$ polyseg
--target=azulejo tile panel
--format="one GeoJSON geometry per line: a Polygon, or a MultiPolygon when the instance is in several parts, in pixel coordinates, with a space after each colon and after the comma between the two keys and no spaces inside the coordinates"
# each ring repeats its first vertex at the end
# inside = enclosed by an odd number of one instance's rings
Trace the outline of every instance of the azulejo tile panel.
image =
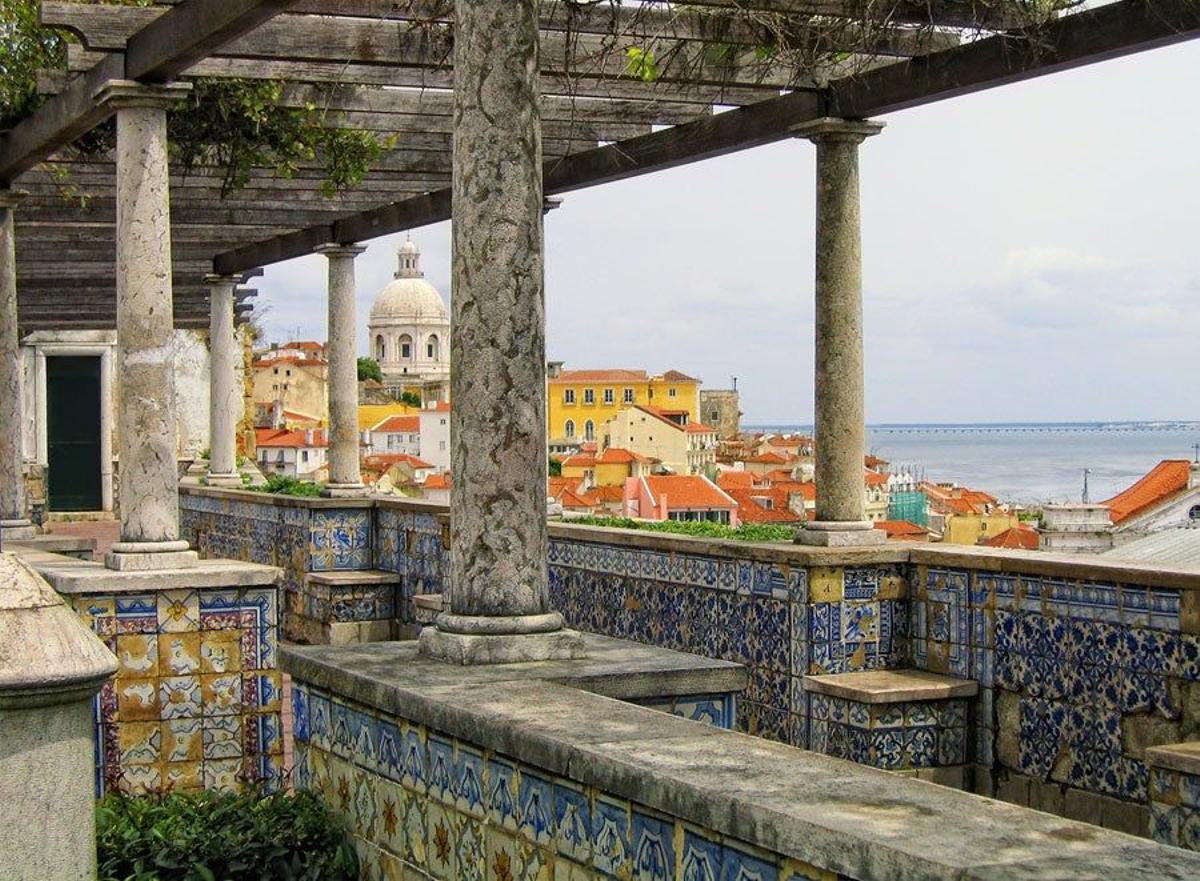
{"type": "Polygon", "coordinates": [[[465,881],[516,881],[522,879],[653,881],[850,881],[837,873],[755,848],[592,787],[557,776],[417,724],[334,696],[300,681],[294,689],[295,770],[292,779],[297,788],[317,791],[350,826],[367,877],[457,879],[465,881]],[[407,763],[381,760],[384,743],[396,740],[396,734],[373,741],[347,739],[343,756],[328,735],[329,716],[343,718],[348,729],[356,718],[371,730],[396,732],[410,754],[407,763]]]}
{"type": "Polygon", "coordinates": [[[79,595],[68,598],[81,618],[118,655],[118,672],[101,690],[95,701],[97,794],[112,790],[139,793],[169,789],[231,788],[252,782],[272,787],[282,782],[281,678],[276,666],[278,603],[274,588],[165,591],[136,595],[98,596],[79,595]]]}
{"type": "Polygon", "coordinates": [[[312,571],[357,570],[371,568],[371,509],[330,510],[318,509],[312,512],[309,547],[312,571]]]}

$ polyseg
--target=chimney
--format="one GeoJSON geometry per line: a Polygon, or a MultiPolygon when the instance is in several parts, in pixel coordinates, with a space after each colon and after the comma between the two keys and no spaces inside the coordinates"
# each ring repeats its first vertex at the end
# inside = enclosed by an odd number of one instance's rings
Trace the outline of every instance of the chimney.
{"type": "Polygon", "coordinates": [[[314,445],[314,430],[310,428],[305,429],[304,437],[306,446],[311,447],[314,445]]]}
{"type": "Polygon", "coordinates": [[[563,361],[549,361],[547,364],[547,374],[548,378],[553,379],[558,378],[561,374],[564,363],[563,361]]]}

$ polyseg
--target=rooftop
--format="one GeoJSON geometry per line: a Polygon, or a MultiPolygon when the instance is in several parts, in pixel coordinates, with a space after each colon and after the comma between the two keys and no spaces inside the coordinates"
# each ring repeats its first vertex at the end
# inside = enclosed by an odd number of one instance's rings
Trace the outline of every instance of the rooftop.
{"type": "Polygon", "coordinates": [[[1112,522],[1116,524],[1144,511],[1187,488],[1192,465],[1187,459],[1163,460],[1149,472],[1127,489],[1104,502],[1109,508],[1112,522]]]}

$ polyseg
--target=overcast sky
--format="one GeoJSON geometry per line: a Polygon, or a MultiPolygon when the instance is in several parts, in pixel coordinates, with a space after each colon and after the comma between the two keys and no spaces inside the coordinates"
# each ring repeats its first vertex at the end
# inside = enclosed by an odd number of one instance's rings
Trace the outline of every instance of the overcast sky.
{"type": "MultiPolygon", "coordinates": [[[[1200,384],[1196,380],[1200,310],[1200,46],[1194,42],[885,116],[887,128],[861,148],[868,420],[872,422],[1200,419],[1200,384]]],[[[797,140],[575,193],[547,218],[548,357],[578,368],[680,369],[720,388],[737,375],[746,423],[808,423],[812,420],[813,146],[797,140]]],[[[272,339],[325,338],[325,259],[309,257],[272,267],[257,284],[272,339]]],[[[376,293],[390,280],[401,235],[374,240],[358,262],[360,345],[366,353],[366,316],[376,293]]],[[[446,296],[449,292],[449,224],[413,230],[427,276],[446,296]]]]}

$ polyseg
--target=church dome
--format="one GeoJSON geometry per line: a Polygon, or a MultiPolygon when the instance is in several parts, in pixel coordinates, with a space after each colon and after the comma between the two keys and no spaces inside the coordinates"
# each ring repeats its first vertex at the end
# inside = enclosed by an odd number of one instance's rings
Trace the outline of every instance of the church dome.
{"type": "Polygon", "coordinates": [[[444,303],[436,288],[425,279],[420,267],[420,250],[412,241],[406,241],[398,251],[399,267],[392,282],[388,284],[378,296],[370,311],[370,324],[385,321],[413,322],[418,321],[447,321],[447,311],[444,303]]]}

